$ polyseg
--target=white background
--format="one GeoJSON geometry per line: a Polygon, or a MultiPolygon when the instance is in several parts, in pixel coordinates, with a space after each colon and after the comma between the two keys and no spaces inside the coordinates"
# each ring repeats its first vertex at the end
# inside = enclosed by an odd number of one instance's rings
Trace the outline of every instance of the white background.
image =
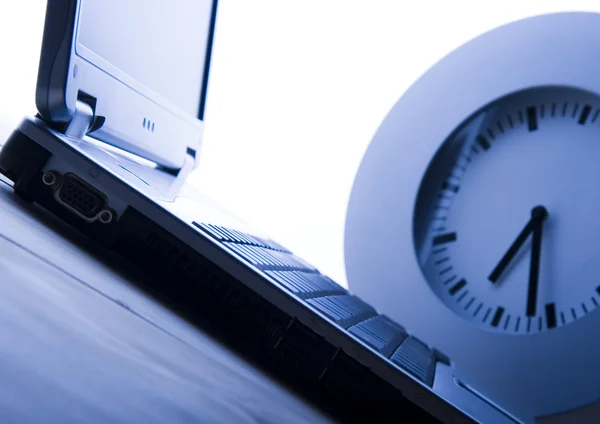
{"type": "MultiPolygon", "coordinates": [[[[207,123],[202,166],[191,179],[218,201],[236,212],[238,216],[260,228],[340,282],[345,283],[343,260],[343,235],[345,210],[353,179],[361,158],[380,122],[404,90],[435,62],[461,44],[489,29],[514,20],[542,13],[573,10],[600,11],[598,0],[494,1],[456,0],[452,1],[318,0],[222,0],[220,4],[206,117],[207,123]]],[[[34,99],[38,57],[43,26],[45,1],[40,0],[0,2],[0,122],[13,126],[23,115],[35,113],[34,99]]]]}

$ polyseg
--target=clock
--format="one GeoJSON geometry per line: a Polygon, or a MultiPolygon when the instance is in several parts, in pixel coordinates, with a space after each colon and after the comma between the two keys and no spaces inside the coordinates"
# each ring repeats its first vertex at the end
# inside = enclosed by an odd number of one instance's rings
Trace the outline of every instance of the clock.
{"type": "Polygon", "coordinates": [[[427,283],[443,304],[460,316],[483,329],[523,335],[561,328],[593,312],[600,304],[600,123],[600,98],[593,93],[572,87],[546,86],[517,91],[492,102],[470,116],[444,141],[428,166],[418,190],[413,219],[413,232],[415,252],[427,283]]]}
{"type": "Polygon", "coordinates": [[[453,359],[457,379],[528,423],[594,404],[600,400],[600,337],[600,188],[600,13],[557,13],[529,18],[494,29],[461,46],[433,66],[403,94],[385,118],[368,147],[356,176],[347,210],[345,234],[345,264],[350,289],[405,326],[408,330],[453,359]]]}

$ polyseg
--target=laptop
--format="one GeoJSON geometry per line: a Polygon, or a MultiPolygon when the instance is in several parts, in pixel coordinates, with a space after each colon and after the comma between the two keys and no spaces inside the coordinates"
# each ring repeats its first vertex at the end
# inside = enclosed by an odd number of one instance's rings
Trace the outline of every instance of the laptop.
{"type": "Polygon", "coordinates": [[[0,150],[0,172],[11,181],[15,194],[46,209],[89,237],[157,278],[148,279],[149,289],[171,299],[183,315],[327,413],[342,421],[484,423],[511,423],[520,421],[454,376],[452,359],[420,340],[417,334],[390,319],[275,241],[206,201],[186,183],[186,178],[198,165],[202,150],[204,118],[213,36],[217,20],[217,0],[150,2],[140,0],[48,0],[36,92],[37,116],[25,118],[0,150]]]}

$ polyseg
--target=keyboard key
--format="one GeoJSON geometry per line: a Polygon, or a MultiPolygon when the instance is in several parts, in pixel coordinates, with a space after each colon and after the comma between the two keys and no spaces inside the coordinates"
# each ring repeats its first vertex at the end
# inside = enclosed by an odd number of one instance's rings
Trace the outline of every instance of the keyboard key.
{"type": "Polygon", "coordinates": [[[387,317],[382,315],[378,315],[374,317],[359,323],[350,328],[349,332],[359,338],[378,352],[387,357],[391,355],[398,346],[407,336],[404,328],[399,325],[387,317]]]}
{"type": "Polygon", "coordinates": [[[292,267],[290,264],[290,260],[287,258],[291,255],[277,251],[273,250],[265,250],[273,259],[279,262],[281,267],[284,268],[288,268],[292,267]]]}
{"type": "Polygon", "coordinates": [[[339,294],[346,293],[346,290],[341,286],[326,276],[318,273],[308,273],[300,273],[300,276],[306,279],[313,285],[318,288],[326,294],[339,294]]]}
{"type": "Polygon", "coordinates": [[[233,231],[223,227],[212,224],[208,225],[213,228],[216,232],[217,231],[225,236],[224,237],[223,241],[226,242],[234,242],[238,243],[242,241],[233,231]]]}
{"type": "Polygon", "coordinates": [[[224,233],[228,236],[228,241],[229,241],[241,244],[246,243],[245,239],[237,232],[235,230],[226,228],[224,227],[219,227],[219,230],[224,233]]]}
{"type": "Polygon", "coordinates": [[[275,252],[273,253],[279,253],[279,255],[278,255],[285,264],[286,266],[290,268],[301,269],[306,269],[306,267],[300,262],[297,259],[294,255],[275,252]]]}
{"type": "Polygon", "coordinates": [[[250,235],[237,230],[230,230],[233,232],[237,235],[241,242],[249,245],[258,246],[263,246],[260,242],[256,240],[256,238],[250,235]]]}
{"type": "Polygon", "coordinates": [[[314,289],[305,282],[301,280],[292,278],[291,273],[283,271],[266,271],[266,274],[270,276],[282,286],[292,293],[301,298],[311,297],[312,294],[314,294],[314,289]]]}
{"type": "Polygon", "coordinates": [[[317,268],[312,265],[301,258],[294,255],[295,260],[298,262],[299,262],[299,267],[312,271],[317,271],[317,268]]]}
{"type": "Polygon", "coordinates": [[[376,311],[372,307],[353,295],[336,295],[309,299],[307,302],[343,328],[347,328],[372,316],[376,315],[376,311]]]}
{"type": "Polygon", "coordinates": [[[285,261],[283,257],[282,259],[282,254],[279,252],[268,249],[264,248],[266,249],[261,249],[261,253],[268,258],[269,258],[269,260],[274,266],[278,266],[283,268],[288,266],[287,265],[285,261]]]}
{"type": "Polygon", "coordinates": [[[260,266],[275,266],[277,265],[273,260],[269,258],[264,249],[257,247],[249,245],[242,245],[238,247],[249,255],[256,258],[260,266]]]}
{"type": "Polygon", "coordinates": [[[271,249],[279,251],[286,253],[291,253],[290,251],[283,246],[273,240],[269,239],[265,240],[262,240],[265,244],[271,248],[271,249]]]}
{"type": "Polygon", "coordinates": [[[227,241],[228,239],[225,235],[218,231],[214,228],[208,224],[203,223],[199,223],[194,221],[192,224],[212,237],[218,240],[219,241],[227,241]]]}
{"type": "Polygon", "coordinates": [[[233,243],[224,243],[224,245],[231,249],[238,254],[248,262],[254,266],[258,267],[262,264],[262,260],[254,255],[250,251],[246,250],[244,245],[233,243]]]}
{"type": "Polygon", "coordinates": [[[394,353],[390,359],[396,364],[419,380],[432,387],[435,368],[435,357],[433,351],[420,341],[411,336],[404,340],[394,353]]]}
{"type": "Polygon", "coordinates": [[[264,271],[276,281],[297,296],[304,299],[346,293],[345,289],[331,281],[327,277],[317,274],[312,274],[299,271],[264,271]]]}
{"type": "Polygon", "coordinates": [[[262,267],[278,267],[283,266],[283,264],[274,260],[269,254],[268,250],[258,247],[246,245],[242,247],[251,254],[259,259],[262,267]]]}

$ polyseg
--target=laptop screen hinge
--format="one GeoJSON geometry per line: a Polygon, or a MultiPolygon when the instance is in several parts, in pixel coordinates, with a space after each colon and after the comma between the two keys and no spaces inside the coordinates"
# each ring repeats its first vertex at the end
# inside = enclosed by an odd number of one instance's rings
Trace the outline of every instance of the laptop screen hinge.
{"type": "Polygon", "coordinates": [[[87,134],[93,123],[94,119],[94,112],[91,106],[87,103],[78,99],[76,102],[75,112],[64,133],[70,137],[81,139],[87,134]]]}

